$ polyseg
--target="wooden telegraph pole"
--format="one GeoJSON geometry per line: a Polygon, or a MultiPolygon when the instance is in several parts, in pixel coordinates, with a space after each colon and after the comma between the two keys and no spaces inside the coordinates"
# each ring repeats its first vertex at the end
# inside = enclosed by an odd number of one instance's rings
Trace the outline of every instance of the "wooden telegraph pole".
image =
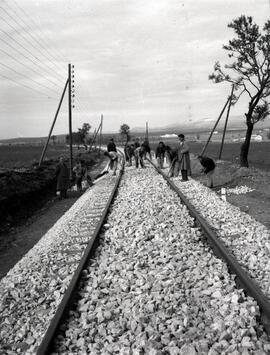
{"type": "Polygon", "coordinates": [[[95,139],[96,134],[96,130],[97,130],[95,127],[93,134],[93,136],[90,143],[88,151],[90,152],[95,139]]]}
{"type": "Polygon", "coordinates": [[[99,155],[101,151],[102,139],[102,135],[103,121],[103,114],[101,114],[100,130],[99,143],[99,155]]]}
{"type": "Polygon", "coordinates": [[[232,102],[233,95],[234,89],[234,85],[232,85],[231,96],[230,94],[229,103],[229,107],[228,105],[227,111],[224,127],[222,139],[219,155],[218,159],[220,160],[222,155],[223,148],[225,137],[229,115],[232,102]]]}
{"type": "MultiPolygon", "coordinates": [[[[72,103],[71,92],[72,94],[72,81],[73,83],[71,72],[71,64],[69,64],[68,67],[68,80],[69,84],[68,97],[69,118],[69,137],[70,163],[70,179],[72,179],[73,163],[72,144],[72,103]]],[[[73,66],[72,66],[73,68],[75,67],[73,66]]]]}
{"type": "Polygon", "coordinates": [[[213,128],[207,141],[200,154],[202,157],[210,141],[214,131],[215,131],[216,128],[226,108],[230,100],[230,98],[228,98],[218,118],[213,128]]]}
{"type": "Polygon", "coordinates": [[[65,94],[69,81],[69,79],[67,79],[64,89],[62,93],[62,95],[58,106],[54,119],[49,132],[48,137],[43,149],[39,162],[39,166],[41,166],[42,163],[48,146],[53,129],[58,116],[58,114],[60,110],[63,100],[65,94]]]}
{"type": "Polygon", "coordinates": [[[70,178],[72,178],[73,159],[72,148],[72,89],[74,86],[73,84],[74,82],[72,73],[74,73],[73,67],[75,66],[73,64],[71,69],[71,64],[69,64],[68,67],[68,77],[64,88],[61,97],[54,119],[49,132],[47,140],[42,152],[39,162],[39,166],[41,165],[46,152],[49,141],[56,121],[66,92],[67,87],[68,85],[68,98],[69,118],[69,135],[70,157],[70,178]]]}
{"type": "Polygon", "coordinates": [[[149,140],[148,137],[148,122],[146,122],[146,140],[148,141],[149,140]]]}
{"type": "Polygon", "coordinates": [[[96,130],[95,128],[95,130],[93,136],[93,138],[90,145],[89,150],[90,151],[93,145],[94,147],[95,145],[95,150],[96,148],[96,139],[101,127],[101,122],[96,130]]]}

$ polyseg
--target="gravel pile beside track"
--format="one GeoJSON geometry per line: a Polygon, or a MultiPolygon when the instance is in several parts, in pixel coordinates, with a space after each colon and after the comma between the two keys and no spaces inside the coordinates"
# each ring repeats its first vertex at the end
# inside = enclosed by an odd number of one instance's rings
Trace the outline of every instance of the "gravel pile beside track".
{"type": "Polygon", "coordinates": [[[201,232],[195,228],[185,206],[181,205],[177,196],[169,188],[164,180],[152,169],[136,169],[130,168],[126,173],[106,226],[107,230],[103,235],[101,245],[97,250],[95,258],[85,272],[77,309],[71,312],[68,327],[57,338],[55,354],[151,354],[189,354],[254,354],[258,355],[267,354],[270,349],[269,340],[256,321],[258,314],[258,308],[255,302],[241,291],[236,289],[234,279],[228,272],[225,264],[214,256],[211,250],[200,239],[201,232]]]}
{"type": "Polygon", "coordinates": [[[57,222],[44,236],[9,272],[0,282],[0,316],[1,320],[0,331],[0,354],[30,354],[35,353],[33,349],[38,345],[54,314],[56,309],[59,304],[86,247],[87,243],[91,237],[109,196],[113,188],[115,179],[110,176],[106,176],[83,195],[57,222]]]}
{"type": "Polygon", "coordinates": [[[210,189],[191,179],[187,182],[181,182],[179,177],[172,180],[180,190],[189,200],[200,214],[206,219],[209,225],[213,227],[218,235],[232,252],[238,261],[255,280],[268,298],[270,300],[270,231],[263,225],[247,214],[240,211],[240,209],[223,200],[210,189]]]}

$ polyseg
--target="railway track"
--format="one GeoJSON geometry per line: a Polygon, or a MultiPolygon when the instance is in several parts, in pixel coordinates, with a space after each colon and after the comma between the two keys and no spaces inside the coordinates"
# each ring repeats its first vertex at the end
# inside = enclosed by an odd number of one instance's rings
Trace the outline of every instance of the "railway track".
{"type": "Polygon", "coordinates": [[[172,190],[175,191],[181,200],[188,209],[190,214],[194,219],[195,224],[200,227],[216,255],[224,260],[232,273],[236,275],[236,279],[239,286],[245,290],[247,294],[254,298],[259,305],[261,310],[261,320],[266,330],[270,335],[270,295],[266,296],[262,291],[256,280],[252,279],[248,273],[240,264],[230,251],[222,240],[215,231],[195,208],[187,198],[174,183],[165,173],[149,160],[148,160],[160,175],[165,179],[172,190]]]}
{"type": "MultiPolygon", "coordinates": [[[[237,348],[258,351],[258,354],[266,354],[270,347],[268,339],[256,322],[259,312],[256,303],[244,295],[241,290],[237,290],[233,278],[227,272],[225,264],[213,256],[211,251],[202,240],[204,235],[210,235],[210,242],[219,255],[226,259],[227,252],[214,238],[212,230],[196,212],[179,189],[158,170],[159,175],[154,173],[153,169],[137,170],[127,168],[127,173],[108,219],[108,223],[101,236],[101,245],[93,251],[94,237],[87,247],[69,286],[39,347],[35,344],[28,354],[74,354],[160,354],[206,354],[211,349],[218,354],[227,346],[231,352],[237,348]],[[76,290],[79,285],[79,294],[76,298],[76,306],[72,306],[76,290]],[[87,261],[91,254],[92,258],[87,266],[87,261]],[[82,273],[82,282],[78,284],[82,273]],[[172,188],[171,193],[167,184],[172,188]],[[180,203],[179,196],[184,205],[180,203]]],[[[241,285],[248,288],[248,293],[259,294],[258,302],[264,315],[264,320],[268,320],[268,301],[241,269],[239,278],[241,285]]],[[[101,232],[102,224],[99,212],[103,210],[103,220],[107,215],[109,207],[117,188],[115,187],[104,211],[100,201],[96,201],[97,212],[86,215],[94,222],[95,218],[98,224],[95,228],[95,238],[101,232]]],[[[81,244],[87,243],[84,237],[89,229],[83,223],[75,228],[72,221],[65,228],[67,235],[71,230],[81,244]]],[[[230,267],[234,272],[238,272],[239,267],[229,254],[230,267]]],[[[72,249],[66,247],[68,256],[78,251],[74,244],[72,249]]]]}
{"type": "MultiPolygon", "coordinates": [[[[255,302],[245,297],[241,290],[236,291],[234,280],[229,275],[224,264],[215,258],[209,263],[210,249],[203,244],[198,247],[203,234],[212,232],[205,227],[204,221],[197,216],[190,205],[192,217],[187,209],[180,205],[175,192],[188,204],[183,195],[171,183],[174,193],[166,192],[169,199],[167,214],[163,211],[164,222],[159,212],[165,208],[158,203],[156,197],[163,198],[164,189],[170,181],[161,179],[146,172],[145,182],[141,180],[141,170],[132,170],[123,183],[123,188],[116,199],[109,221],[110,227],[101,238],[101,244],[91,262],[85,270],[83,280],[80,286],[78,304],[71,312],[55,337],[52,354],[76,353],[81,354],[121,354],[162,353],[177,354],[183,352],[190,354],[196,353],[203,354],[209,351],[209,343],[205,342],[205,333],[195,347],[191,344],[194,334],[187,328],[196,329],[200,333],[220,332],[219,354],[226,345],[232,350],[236,347],[228,342],[232,334],[227,331],[217,308],[221,309],[222,317],[226,319],[227,302],[232,308],[231,312],[236,319],[248,309],[251,314],[258,316],[259,312],[255,302]],[[134,193],[127,192],[130,187],[128,179],[135,179],[138,195],[134,202],[134,193]],[[153,220],[148,226],[147,219],[154,218],[157,211],[160,228],[153,232],[153,220]],[[181,223],[175,223],[170,208],[180,217],[181,223]],[[186,235],[178,234],[183,225],[187,230],[186,235]],[[152,182],[156,189],[149,193],[147,189],[152,182]],[[170,233],[165,233],[167,227],[166,218],[169,218],[170,233]],[[210,285],[201,281],[217,279],[210,285]],[[169,332],[166,323],[171,321],[173,325],[169,332]],[[199,227],[194,226],[194,217],[200,223],[199,227]],[[204,320],[203,313],[212,309],[204,320]],[[134,217],[132,210],[137,206],[138,210],[134,217]],[[123,229],[117,216],[122,216],[123,229]],[[166,287],[170,289],[169,297],[166,297],[166,287]],[[196,290],[194,294],[189,291],[194,285],[196,290]],[[205,301],[206,305],[201,304],[200,297],[205,301]],[[171,332],[179,337],[171,338],[171,332]],[[148,213],[141,212],[144,208],[148,209],[148,213]],[[193,260],[192,266],[188,262],[189,258],[193,260]],[[175,256],[175,249],[180,251],[175,256]],[[217,303],[213,308],[212,302],[217,303]],[[222,297],[226,300],[224,305],[222,297]],[[159,253],[164,247],[164,252],[159,253]]],[[[247,336],[237,342],[244,348],[251,346],[251,337],[247,336]]],[[[253,317],[245,319],[247,329],[255,326],[253,317]]],[[[229,315],[232,328],[243,327],[243,319],[240,320],[241,325],[235,326],[231,315],[229,315]]]]}
{"type": "Polygon", "coordinates": [[[48,344],[48,338],[52,335],[61,319],[72,302],[72,298],[83,268],[93,249],[94,244],[103,224],[122,177],[124,169],[124,159],[123,161],[118,176],[114,177],[107,175],[97,180],[93,188],[89,189],[53,227],[0,282],[0,292],[1,296],[0,315],[2,322],[0,329],[0,354],[29,354],[36,353],[36,349],[41,352],[48,344]]]}
{"type": "MultiPolygon", "coordinates": [[[[119,174],[116,179],[112,190],[108,198],[107,193],[107,186],[105,190],[106,198],[102,201],[102,195],[99,195],[101,201],[95,204],[95,210],[87,216],[97,223],[91,237],[87,243],[87,246],[76,270],[69,285],[61,302],[58,307],[54,317],[51,322],[44,336],[40,345],[37,350],[37,355],[48,354],[51,348],[56,333],[64,318],[70,310],[73,304],[74,298],[76,295],[76,291],[85,268],[95,249],[94,247],[100,234],[113,200],[117,192],[124,170],[124,158],[122,155],[122,164],[120,168],[119,174]]],[[[88,227],[79,230],[88,233],[88,227]]]]}

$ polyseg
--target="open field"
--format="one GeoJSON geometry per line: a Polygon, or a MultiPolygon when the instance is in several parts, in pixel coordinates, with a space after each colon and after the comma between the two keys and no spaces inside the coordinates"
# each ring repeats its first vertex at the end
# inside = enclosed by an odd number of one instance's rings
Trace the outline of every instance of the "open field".
{"type": "MultiPolygon", "coordinates": [[[[14,168],[29,167],[33,164],[39,162],[40,157],[44,146],[38,145],[0,145],[0,168],[14,168]]],[[[49,145],[44,159],[58,159],[61,154],[67,157],[69,153],[68,146],[64,145],[49,145]]]]}

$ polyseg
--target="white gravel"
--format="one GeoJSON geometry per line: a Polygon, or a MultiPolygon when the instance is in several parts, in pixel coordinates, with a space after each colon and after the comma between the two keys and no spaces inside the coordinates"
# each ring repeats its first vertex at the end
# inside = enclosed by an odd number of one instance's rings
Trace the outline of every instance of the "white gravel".
{"type": "Polygon", "coordinates": [[[175,354],[234,354],[266,354],[270,352],[270,341],[256,321],[258,314],[257,303],[235,287],[234,277],[228,273],[226,265],[213,255],[212,251],[200,239],[200,231],[193,227],[193,221],[184,205],[180,204],[179,199],[168,187],[165,181],[152,169],[139,169],[129,168],[126,174],[111,212],[101,246],[97,250],[96,257],[85,271],[81,296],[77,309],[71,312],[68,327],[65,332],[58,336],[56,354],[175,354]]]}
{"type": "Polygon", "coordinates": [[[0,282],[0,354],[35,354],[34,350],[39,343],[47,328],[80,260],[88,242],[91,237],[114,185],[115,178],[106,176],[87,191],[82,196],[57,222],[43,237],[8,273],[0,282]]]}
{"type": "Polygon", "coordinates": [[[226,194],[229,195],[237,195],[244,194],[254,191],[254,189],[252,189],[245,185],[241,186],[237,186],[234,188],[226,188],[226,194]]]}
{"type": "Polygon", "coordinates": [[[228,202],[222,200],[217,194],[191,178],[188,182],[181,182],[179,177],[172,179],[174,183],[189,200],[197,210],[215,230],[217,234],[224,242],[234,255],[238,261],[245,269],[256,281],[260,286],[265,295],[270,299],[270,231],[262,224],[250,216],[228,202]]]}

